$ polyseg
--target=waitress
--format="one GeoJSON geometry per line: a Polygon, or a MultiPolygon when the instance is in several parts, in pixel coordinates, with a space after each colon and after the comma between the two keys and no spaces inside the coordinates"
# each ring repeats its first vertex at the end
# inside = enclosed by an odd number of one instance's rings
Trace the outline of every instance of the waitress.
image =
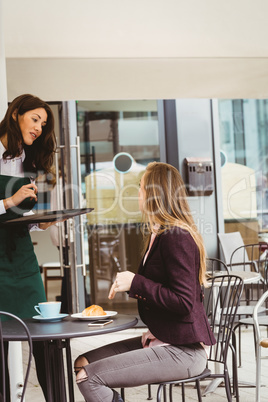
{"type": "MultiPolygon", "coordinates": [[[[0,125],[0,222],[20,217],[31,210],[37,201],[37,187],[33,181],[38,173],[48,173],[53,163],[53,159],[56,147],[54,128],[54,118],[51,108],[39,98],[29,94],[16,97],[9,106],[5,116],[0,125]]],[[[38,263],[33,247],[29,231],[35,228],[26,226],[10,227],[0,226],[0,310],[10,312],[22,318],[29,318],[35,314],[34,305],[46,300],[46,297],[38,263]]],[[[44,351],[42,342],[33,342],[33,352],[35,359],[38,380],[43,390],[46,401],[47,399],[44,359],[44,351]]],[[[8,381],[6,385],[7,401],[10,401],[9,388],[9,377],[7,376],[8,381]]],[[[45,229],[53,223],[39,223],[39,229],[45,229]]],[[[8,342],[5,346],[5,358],[7,358],[8,342]]]]}

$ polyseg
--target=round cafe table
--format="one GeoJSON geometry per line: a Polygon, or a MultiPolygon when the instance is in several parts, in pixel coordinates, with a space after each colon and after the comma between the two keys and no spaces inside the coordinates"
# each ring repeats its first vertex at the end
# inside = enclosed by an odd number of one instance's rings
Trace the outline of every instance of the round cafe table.
{"type": "MultiPolygon", "coordinates": [[[[229,272],[230,275],[234,275],[238,276],[243,279],[244,284],[256,283],[257,282],[261,279],[261,274],[257,272],[249,271],[237,270],[233,270],[229,272]]],[[[210,278],[219,276],[223,275],[227,275],[229,274],[225,271],[218,271],[210,272],[211,271],[207,272],[207,278],[210,278]]]]}
{"type": "MultiPolygon", "coordinates": [[[[44,322],[31,319],[24,320],[29,330],[33,341],[43,341],[45,349],[45,364],[48,392],[48,402],[74,402],[73,373],[71,354],[70,339],[74,338],[101,335],[124,330],[133,327],[137,324],[138,320],[135,316],[119,314],[112,317],[113,322],[101,327],[88,327],[89,321],[76,319],[69,316],[58,322],[44,322]],[[68,385],[68,390],[69,398],[67,399],[63,353],[64,348],[66,351],[66,362],[68,385]]],[[[26,335],[23,331],[22,327],[15,321],[6,321],[2,323],[3,329],[3,339],[6,341],[23,341],[27,340],[26,335]]]]}
{"type": "Polygon", "coordinates": [[[237,270],[233,270],[229,272],[231,273],[230,274],[238,276],[242,278],[244,282],[244,284],[249,284],[258,282],[261,278],[261,274],[258,272],[237,270]]]}

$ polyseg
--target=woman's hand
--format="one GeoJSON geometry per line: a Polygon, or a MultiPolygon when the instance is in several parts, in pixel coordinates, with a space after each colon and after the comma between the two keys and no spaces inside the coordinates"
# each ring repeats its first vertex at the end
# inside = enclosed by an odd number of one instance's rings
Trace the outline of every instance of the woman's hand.
{"type": "Polygon", "coordinates": [[[55,224],[57,222],[40,222],[42,223],[38,223],[40,224],[38,225],[40,229],[45,230],[49,227],[55,224]]]}
{"type": "Polygon", "coordinates": [[[24,185],[12,196],[8,198],[4,199],[4,206],[6,210],[10,208],[14,207],[18,205],[27,198],[33,199],[37,202],[37,194],[38,190],[36,185],[33,183],[29,183],[31,184],[24,185]]]}
{"type": "Polygon", "coordinates": [[[108,297],[109,299],[113,299],[114,298],[116,293],[119,292],[129,291],[131,286],[132,281],[135,275],[135,274],[129,271],[125,271],[117,274],[116,279],[111,288],[108,297]]]}
{"type": "Polygon", "coordinates": [[[57,220],[58,221],[47,222],[43,222],[39,223],[39,228],[43,230],[45,230],[49,227],[61,222],[63,222],[67,219],[64,219],[59,221],[57,220]]]}

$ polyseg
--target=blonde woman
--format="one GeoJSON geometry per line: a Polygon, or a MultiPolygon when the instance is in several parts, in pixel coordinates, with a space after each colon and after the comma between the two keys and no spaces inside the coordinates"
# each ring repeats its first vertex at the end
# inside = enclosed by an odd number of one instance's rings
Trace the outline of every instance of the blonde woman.
{"type": "Polygon", "coordinates": [[[123,400],[113,388],[127,388],[162,381],[183,378],[200,374],[205,369],[207,357],[205,347],[215,343],[203,306],[203,296],[201,285],[205,284],[205,251],[203,242],[191,215],[186,196],[185,186],[177,169],[168,164],[155,162],[149,164],[140,182],[139,203],[149,234],[145,239],[145,251],[137,274],[127,271],[118,273],[108,297],[113,300],[117,292],[129,291],[129,296],[137,299],[140,317],[149,329],[143,336],[114,343],[81,355],[75,362],[75,369],[77,373],[77,383],[86,401],[119,402],[123,400]]]}

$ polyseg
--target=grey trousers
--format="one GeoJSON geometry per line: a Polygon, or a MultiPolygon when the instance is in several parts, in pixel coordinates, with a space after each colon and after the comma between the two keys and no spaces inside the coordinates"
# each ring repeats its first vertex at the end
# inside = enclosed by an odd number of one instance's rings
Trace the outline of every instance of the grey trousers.
{"type": "Polygon", "coordinates": [[[161,381],[182,379],[202,373],[206,366],[207,360],[206,352],[200,344],[184,346],[158,346],[150,348],[142,348],[141,337],[137,337],[110,344],[83,354],[90,363],[84,367],[88,378],[77,384],[86,401],[89,402],[112,402],[113,398],[112,388],[123,388],[139,386],[161,381]]]}

